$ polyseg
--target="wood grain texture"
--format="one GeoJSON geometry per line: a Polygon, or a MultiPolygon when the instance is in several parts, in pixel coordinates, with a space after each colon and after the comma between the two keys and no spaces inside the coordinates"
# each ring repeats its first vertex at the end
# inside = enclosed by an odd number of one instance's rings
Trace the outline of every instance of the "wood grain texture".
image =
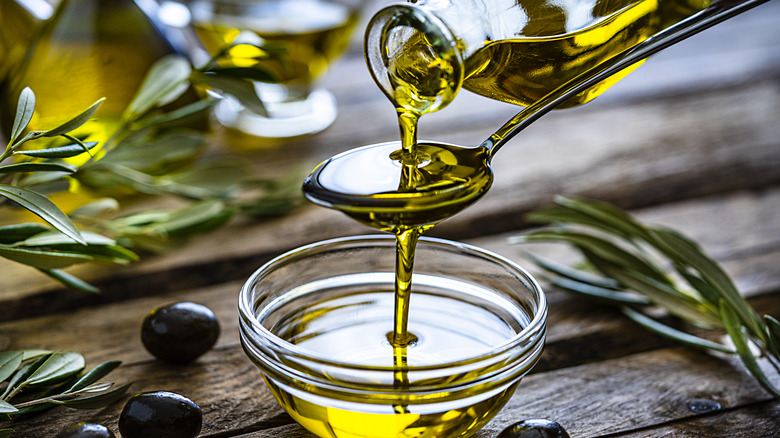
{"type": "MultiPolygon", "coordinates": [[[[33,348],[72,349],[84,353],[89,367],[110,359],[122,360],[125,364],[110,377],[119,381],[135,381],[132,391],[167,390],[182,393],[199,403],[206,416],[205,436],[236,436],[240,432],[252,437],[278,436],[282,438],[308,436],[283,413],[270,398],[257,371],[240,350],[237,333],[237,299],[240,281],[210,287],[184,290],[57,314],[0,323],[0,331],[10,349],[33,348]],[[147,312],[156,307],[179,299],[205,303],[217,313],[223,329],[217,347],[190,366],[170,366],[155,361],[140,344],[140,324],[147,312]]],[[[732,410],[769,399],[737,363],[680,347],[675,342],[644,332],[612,309],[548,288],[550,307],[548,341],[541,361],[521,385],[517,395],[480,437],[486,438],[517,419],[541,417],[565,420],[573,436],[596,436],[630,431],[697,417],[691,412],[667,405],[707,397],[732,410]],[[650,410],[634,420],[635,411],[650,410]],[[637,393],[644,394],[642,399],[634,399],[637,393]],[[650,406],[652,400],[663,404],[650,406]],[[617,420],[611,412],[621,413],[617,420]],[[598,428],[601,423],[611,428],[598,428]]],[[[768,241],[760,238],[761,233],[773,232],[780,222],[772,221],[753,227],[722,227],[722,223],[749,224],[756,217],[771,217],[766,211],[775,209],[780,190],[756,196],[709,197],[636,212],[643,219],[693,232],[703,238],[701,244],[717,253],[730,272],[748,272],[756,264],[776,265],[780,259],[780,244],[767,252],[768,241]],[[707,220],[718,212],[717,220],[707,220]]],[[[22,424],[32,436],[49,436],[72,422],[87,420],[115,424],[121,403],[101,412],[87,414],[59,407],[53,423],[50,417],[38,416],[22,424]]],[[[751,303],[759,312],[780,315],[779,272],[770,270],[754,285],[754,277],[735,276],[738,283],[753,288],[751,303]]],[[[469,241],[520,261],[516,246],[506,244],[506,234],[469,241]]],[[[550,248],[552,256],[565,259],[558,248],[550,248]]]]}
{"type": "MultiPolygon", "coordinates": [[[[566,120],[550,119],[547,130],[530,134],[528,143],[501,152],[507,160],[498,159],[495,165],[496,181],[490,192],[475,205],[435,229],[431,234],[460,239],[509,231],[527,226],[522,214],[549,202],[554,194],[578,194],[613,202],[623,207],[632,208],[653,205],[736,190],[756,190],[771,186],[780,180],[780,152],[776,141],[780,136],[780,124],[774,123],[780,111],[780,93],[770,94],[766,84],[706,98],[696,102],[644,104],[630,109],[612,109],[579,114],[580,122],[594,133],[566,129],[566,120]],[[768,108],[758,108],[749,116],[727,104],[737,99],[764,99],[773,99],[768,108]],[[691,138],[687,127],[705,123],[709,117],[718,128],[691,138]],[[512,169],[513,163],[531,163],[519,169],[512,169]],[[610,135],[598,135],[598,129],[610,135]]],[[[102,298],[60,293],[59,287],[29,268],[0,259],[0,269],[5,274],[0,285],[0,298],[9,303],[0,307],[0,319],[30,316],[32,311],[56,311],[53,305],[72,307],[116,296],[126,297],[148,292],[141,284],[149,284],[153,290],[167,290],[223,282],[245,277],[254,265],[295,246],[329,237],[370,232],[371,230],[333,212],[308,205],[293,214],[267,222],[236,225],[202,237],[183,248],[173,250],[164,257],[152,257],[126,268],[85,267],[73,270],[104,289],[102,298]],[[29,304],[14,306],[13,300],[25,300],[29,304]],[[68,295],[73,296],[74,303],[68,304],[68,295]]]]}
{"type": "MultiPolygon", "coordinates": [[[[555,194],[577,194],[614,202],[646,222],[672,227],[695,239],[729,274],[757,312],[780,316],[780,28],[780,2],[770,2],[657,55],[594,102],[585,107],[551,113],[519,135],[495,157],[495,185],[480,202],[433,230],[433,235],[466,241],[525,265],[524,249],[567,263],[577,262],[576,253],[557,245],[514,245],[507,238],[530,228],[523,213],[550,203],[555,194]]],[[[133,382],[131,393],[156,390],[174,391],[193,399],[205,413],[201,438],[313,438],[278,407],[241,347],[238,334],[237,297],[243,281],[264,262],[290,248],[325,238],[374,232],[334,212],[307,205],[288,215],[264,221],[240,221],[161,256],[149,256],[129,267],[82,266],[71,270],[103,288],[101,296],[68,291],[27,267],[0,260],[0,349],[65,348],[83,353],[89,369],[108,359],[124,363],[106,379],[133,382]],[[193,301],[207,305],[216,312],[223,330],[216,346],[192,364],[178,367],[161,363],[146,352],[140,341],[141,320],[154,308],[175,301],[193,301]]],[[[541,359],[503,410],[475,438],[490,438],[517,420],[546,417],[563,423],[572,437],[726,437],[731,438],[780,437],[780,402],[770,397],[735,358],[698,351],[644,331],[613,308],[585,300],[544,284],[549,306],[547,342],[541,359]],[[690,408],[694,402],[720,407],[707,413],[690,408]]],[[[272,144],[244,154],[263,176],[276,176],[297,169],[301,177],[321,160],[354,147],[398,138],[393,109],[369,79],[357,39],[345,59],[334,67],[324,84],[338,96],[340,114],[333,126],[317,136],[272,144]]],[[[463,92],[448,109],[423,118],[420,137],[476,146],[519,108],[463,92]]],[[[124,400],[99,411],[77,411],[62,407],[15,423],[20,438],[50,438],[69,425],[85,421],[103,423],[115,432],[124,400]]],[[[212,152],[223,153],[235,139],[217,131],[212,152]]],[[[368,15],[385,1],[371,0],[368,15]]]]}
{"type": "MultiPolygon", "coordinates": [[[[522,213],[549,202],[552,195],[560,193],[582,194],[617,203],[625,208],[635,208],[739,189],[758,189],[780,181],[780,124],[775,123],[780,112],[778,29],[771,17],[780,10],[772,1],[659,54],[591,104],[580,108],[552,113],[532,126],[500,152],[494,164],[496,181],[490,193],[477,204],[433,231],[438,235],[461,239],[522,228],[522,213]]],[[[130,294],[126,289],[139,289],[132,280],[141,277],[144,282],[168,283],[170,275],[192,279],[192,285],[228,281],[245,275],[244,265],[324,237],[363,233],[366,229],[334,213],[310,206],[290,216],[266,222],[241,224],[196,240],[193,246],[173,250],[163,258],[150,257],[128,268],[80,267],[72,270],[112,293],[130,294]],[[192,267],[188,275],[178,275],[192,267]]],[[[393,109],[369,79],[359,48],[333,70],[326,83],[341,101],[339,117],[334,125],[320,135],[268,146],[247,155],[264,175],[275,175],[292,168],[309,169],[328,156],[359,146],[398,138],[393,109]]],[[[463,92],[450,107],[423,120],[420,137],[476,146],[518,108],[463,92]]],[[[0,263],[0,299],[30,298],[35,303],[2,315],[2,319],[26,316],[25,309],[44,308],[58,296],[45,294],[61,287],[35,271],[2,259],[0,263]]],[[[77,300],[70,307],[83,304],[77,300]]]]}

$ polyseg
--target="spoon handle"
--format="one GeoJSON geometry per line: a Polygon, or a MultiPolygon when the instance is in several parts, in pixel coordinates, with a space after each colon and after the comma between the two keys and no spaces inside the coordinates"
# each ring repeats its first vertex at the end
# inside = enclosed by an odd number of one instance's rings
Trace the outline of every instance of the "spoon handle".
{"type": "Polygon", "coordinates": [[[486,147],[490,158],[507,142],[519,132],[572,96],[594,85],[608,77],[641,60],[714,25],[768,1],[769,0],[715,0],[712,5],[685,19],[661,31],[632,47],[570,80],[521,111],[513,117],[482,143],[481,147],[486,147]]]}

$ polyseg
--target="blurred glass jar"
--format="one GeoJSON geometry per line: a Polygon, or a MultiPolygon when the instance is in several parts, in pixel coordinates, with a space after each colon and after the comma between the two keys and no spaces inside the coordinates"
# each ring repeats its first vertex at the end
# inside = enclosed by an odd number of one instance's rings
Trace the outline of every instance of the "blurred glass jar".
{"type": "MultiPolygon", "coordinates": [[[[132,0],[61,0],[51,18],[43,23],[33,38],[23,58],[10,68],[0,96],[0,123],[4,132],[8,132],[14,117],[17,100],[24,87],[30,87],[36,95],[36,112],[28,126],[28,130],[46,130],[57,126],[79,113],[102,97],[107,98],[94,118],[71,134],[80,138],[103,143],[113,135],[122,124],[122,115],[153,63],[167,55],[180,52],[168,40],[154,21],[132,0]]],[[[196,99],[194,91],[182,97],[180,101],[191,101],[196,99]]]]}
{"type": "Polygon", "coordinates": [[[224,126],[259,137],[284,138],[316,133],[330,126],[337,114],[336,100],[332,94],[319,85],[328,69],[348,47],[357,22],[363,0],[192,0],[187,2],[190,7],[195,31],[205,48],[213,55],[233,43],[242,42],[269,48],[267,50],[249,45],[240,45],[230,49],[225,63],[235,66],[256,68],[270,73],[273,78],[271,82],[255,81],[255,88],[266,109],[266,114],[253,113],[228,96],[215,109],[217,120],[224,126]],[[270,50],[278,56],[268,56],[270,50]]]}
{"type": "Polygon", "coordinates": [[[7,0],[0,2],[0,82],[4,79],[9,69],[21,60],[29,45],[37,28],[43,21],[51,16],[52,8],[45,0],[7,0]]]}

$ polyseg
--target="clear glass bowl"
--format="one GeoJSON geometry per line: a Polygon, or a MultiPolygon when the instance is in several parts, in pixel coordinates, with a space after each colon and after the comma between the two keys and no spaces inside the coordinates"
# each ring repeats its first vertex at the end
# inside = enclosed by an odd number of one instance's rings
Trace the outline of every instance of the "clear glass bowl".
{"type": "Polygon", "coordinates": [[[386,338],[393,328],[395,239],[389,235],[341,238],[308,245],[279,256],[256,271],[242,288],[239,301],[241,341],[249,358],[256,364],[277,401],[297,422],[321,438],[348,437],[383,438],[416,437],[468,437],[486,424],[512,396],[521,377],[533,367],[541,353],[545,338],[547,307],[545,296],[536,281],[515,263],[476,247],[440,239],[422,238],[417,245],[408,328],[418,341],[407,347],[393,347],[386,338]]]}

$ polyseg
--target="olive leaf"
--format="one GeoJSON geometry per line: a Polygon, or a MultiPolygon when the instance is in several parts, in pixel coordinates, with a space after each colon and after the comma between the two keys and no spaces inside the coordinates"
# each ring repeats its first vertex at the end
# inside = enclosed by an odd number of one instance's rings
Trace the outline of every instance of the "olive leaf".
{"type": "Polygon", "coordinates": [[[108,361],[100,364],[82,377],[69,388],[69,392],[81,390],[95,383],[102,378],[121,365],[121,361],[108,361]]]}
{"type": "Polygon", "coordinates": [[[707,281],[730,306],[754,335],[765,341],[763,334],[762,323],[759,317],[745,301],[736,288],[733,282],[723,270],[713,261],[704,255],[697,246],[688,239],[673,231],[658,228],[649,230],[658,249],[675,261],[684,262],[700,273],[703,279],[707,281]]]}
{"type": "Polygon", "coordinates": [[[63,268],[78,263],[88,262],[94,259],[86,254],[73,252],[55,251],[48,249],[34,250],[22,248],[18,248],[0,245],[0,256],[16,262],[42,269],[56,269],[63,268]]]}
{"type": "Polygon", "coordinates": [[[48,353],[33,358],[34,360],[23,363],[12,376],[5,390],[1,396],[0,394],[0,400],[8,401],[10,399],[21,390],[18,386],[23,382],[45,362],[53,353],[48,353]]]}
{"type": "Polygon", "coordinates": [[[534,222],[558,223],[579,224],[588,226],[628,238],[635,235],[641,236],[645,234],[644,228],[633,220],[630,216],[621,210],[606,203],[596,201],[584,202],[582,198],[575,198],[560,196],[555,196],[557,204],[567,208],[558,208],[540,209],[528,214],[528,219],[534,222]]]}
{"type": "Polygon", "coordinates": [[[16,114],[11,133],[11,143],[13,143],[28,125],[33,115],[35,106],[35,94],[29,87],[25,87],[22,91],[18,100],[16,114]]]}
{"type": "Polygon", "coordinates": [[[101,98],[79,114],[58,126],[43,133],[42,135],[46,137],[53,137],[66,134],[80,127],[92,118],[105,100],[105,98],[101,98]]]}
{"type": "Polygon", "coordinates": [[[85,292],[97,294],[101,291],[96,287],[77,277],[59,269],[52,268],[50,269],[38,268],[39,271],[69,288],[85,292]]]}
{"type": "Polygon", "coordinates": [[[0,382],[2,382],[9,378],[17,369],[22,363],[24,355],[22,351],[5,351],[0,353],[0,382]]]}
{"type": "Polygon", "coordinates": [[[127,120],[132,120],[142,115],[152,108],[170,103],[183,94],[189,86],[187,80],[192,72],[192,67],[187,59],[179,55],[169,55],[157,61],[150,69],[135,96],[127,108],[123,117],[127,120]]]}
{"type": "MultiPolygon", "coordinates": [[[[173,132],[164,134],[153,139],[145,138],[137,143],[133,143],[131,147],[119,148],[114,150],[104,158],[84,169],[87,177],[90,172],[105,171],[112,172],[119,166],[155,175],[165,174],[185,163],[192,161],[202,152],[207,140],[202,134],[194,132],[173,132]]],[[[77,179],[83,179],[84,175],[78,175],[77,179]]]]}
{"type": "Polygon", "coordinates": [[[206,73],[193,75],[193,81],[209,86],[233,97],[249,110],[260,115],[267,115],[267,110],[264,104],[257,95],[253,83],[248,79],[233,77],[225,77],[214,74],[206,73]]]}
{"type": "Polygon", "coordinates": [[[96,217],[119,210],[120,206],[118,201],[115,198],[105,197],[92,202],[82,205],[71,211],[70,216],[75,218],[84,217],[96,217]]]}
{"type": "Polygon", "coordinates": [[[149,114],[140,119],[136,120],[132,123],[132,128],[140,131],[152,127],[163,127],[171,125],[180,120],[184,119],[193,115],[201,113],[214,105],[218,99],[206,98],[167,112],[156,114],[149,114]]]}
{"type": "Polygon", "coordinates": [[[0,196],[3,196],[15,202],[40,217],[77,243],[86,244],[73,223],[54,203],[44,196],[34,191],[23,188],[0,184],[0,196]]]}
{"type": "Polygon", "coordinates": [[[24,360],[26,361],[32,359],[37,358],[48,355],[52,353],[52,351],[39,349],[36,349],[32,350],[23,350],[22,352],[24,356],[24,360]]]}
{"type": "Polygon", "coordinates": [[[235,157],[216,157],[211,160],[198,162],[182,170],[167,175],[166,179],[180,185],[196,187],[206,190],[210,197],[221,198],[227,198],[245,186],[244,183],[248,181],[251,175],[251,169],[249,163],[235,157]]]}
{"type": "Polygon", "coordinates": [[[93,149],[99,142],[84,142],[82,143],[77,143],[44,149],[26,150],[22,150],[14,152],[14,155],[22,155],[37,158],[67,158],[79,155],[85,151],[85,146],[87,151],[93,149]]]}
{"type": "Polygon", "coordinates": [[[738,315],[728,304],[725,300],[722,300],[720,308],[724,323],[731,339],[743,363],[760,384],[776,398],[780,398],[780,390],[774,387],[771,381],[768,379],[759,365],[749,346],[749,339],[742,330],[742,325],[738,315]]]}
{"type": "Polygon", "coordinates": [[[184,208],[167,212],[159,212],[154,217],[144,213],[143,218],[151,219],[146,223],[140,222],[136,231],[145,234],[152,234],[166,236],[184,235],[207,230],[230,218],[234,212],[221,201],[213,199],[209,199],[194,203],[184,208]]]}
{"type": "Polygon", "coordinates": [[[625,269],[629,269],[645,275],[659,282],[667,282],[666,276],[655,267],[636,255],[607,240],[594,235],[568,230],[556,229],[534,232],[524,236],[528,242],[535,242],[556,241],[570,244],[587,251],[600,259],[625,269]]]}
{"type": "Polygon", "coordinates": [[[20,224],[14,224],[0,227],[0,244],[8,244],[23,240],[34,235],[47,231],[50,229],[41,224],[35,223],[22,223],[20,224]]]}
{"type": "Polygon", "coordinates": [[[18,409],[9,403],[4,401],[0,400],[0,413],[6,414],[19,412],[18,411],[18,409]]]}
{"type": "Polygon", "coordinates": [[[60,353],[54,353],[37,369],[31,374],[24,383],[28,386],[45,385],[61,381],[80,372],[85,366],[85,362],[84,358],[81,354],[74,352],[64,352],[60,353]]]}
{"type": "MultiPolygon", "coordinates": [[[[83,290],[93,290],[91,286],[75,279],[58,269],[77,263],[88,261],[104,261],[121,264],[138,260],[138,255],[116,244],[114,240],[99,234],[91,232],[83,232],[82,237],[85,245],[74,244],[70,238],[56,231],[44,228],[41,232],[26,235],[21,239],[9,244],[0,244],[0,255],[8,259],[24,264],[36,267],[44,271],[53,278],[65,280],[83,290]]],[[[40,231],[36,226],[33,230],[40,231]]]]}
{"type": "Polygon", "coordinates": [[[768,336],[769,342],[768,340],[769,347],[773,352],[775,357],[780,358],[780,322],[776,319],[769,315],[764,315],[764,319],[766,322],[768,336]]]}
{"type": "MultiPolygon", "coordinates": [[[[47,230],[28,237],[21,241],[17,242],[17,245],[31,246],[71,245],[74,242],[57,231],[47,230]]],[[[82,231],[81,235],[86,245],[115,245],[116,242],[112,239],[96,233],[88,231],[82,231]]]]}
{"type": "Polygon", "coordinates": [[[621,310],[624,314],[647,329],[661,335],[698,348],[713,350],[732,354],[736,351],[720,343],[715,342],[678,330],[649,317],[644,314],[629,307],[622,307],[621,310]]]}
{"type": "Polygon", "coordinates": [[[70,398],[62,399],[54,398],[50,401],[55,404],[63,405],[70,408],[79,409],[97,409],[109,405],[122,398],[132,384],[132,381],[119,386],[112,388],[113,383],[100,384],[85,388],[80,394],[98,393],[93,395],[80,396],[75,398],[70,398]]]}
{"type": "Polygon", "coordinates": [[[619,306],[623,313],[646,329],[692,346],[738,355],[747,369],[766,390],[780,399],[780,391],[764,373],[749,345],[755,345],[759,355],[764,355],[779,374],[780,371],[780,322],[768,315],[762,319],[750,306],[723,269],[703,252],[698,244],[675,230],[642,224],[615,206],[604,202],[558,196],[555,205],[529,214],[530,220],[551,226],[511,238],[512,243],[537,242],[551,242],[571,245],[580,252],[586,262],[583,269],[564,267],[528,253],[526,257],[544,272],[543,277],[557,287],[619,306]],[[733,341],[734,348],[671,327],[648,314],[649,305],[663,308],[666,312],[700,328],[727,332],[733,341]],[[647,301],[636,299],[626,293],[638,294],[647,301]]]}
{"type": "Polygon", "coordinates": [[[106,406],[116,401],[125,394],[131,383],[117,385],[113,382],[100,382],[100,380],[120,365],[120,361],[108,361],[100,364],[85,374],[79,375],[85,367],[83,356],[75,352],[62,352],[52,353],[41,350],[28,350],[19,352],[0,352],[0,362],[4,357],[10,365],[17,364],[17,357],[22,356],[22,362],[18,365],[4,393],[0,398],[0,413],[6,414],[11,421],[22,415],[35,413],[61,405],[76,409],[94,409],[106,406]],[[23,390],[29,394],[26,401],[14,404],[11,399],[23,390]]]}
{"type": "Polygon", "coordinates": [[[63,172],[72,173],[76,171],[76,167],[66,163],[46,162],[41,163],[29,162],[23,162],[2,166],[0,166],[0,174],[5,173],[30,172],[63,172]]]}

